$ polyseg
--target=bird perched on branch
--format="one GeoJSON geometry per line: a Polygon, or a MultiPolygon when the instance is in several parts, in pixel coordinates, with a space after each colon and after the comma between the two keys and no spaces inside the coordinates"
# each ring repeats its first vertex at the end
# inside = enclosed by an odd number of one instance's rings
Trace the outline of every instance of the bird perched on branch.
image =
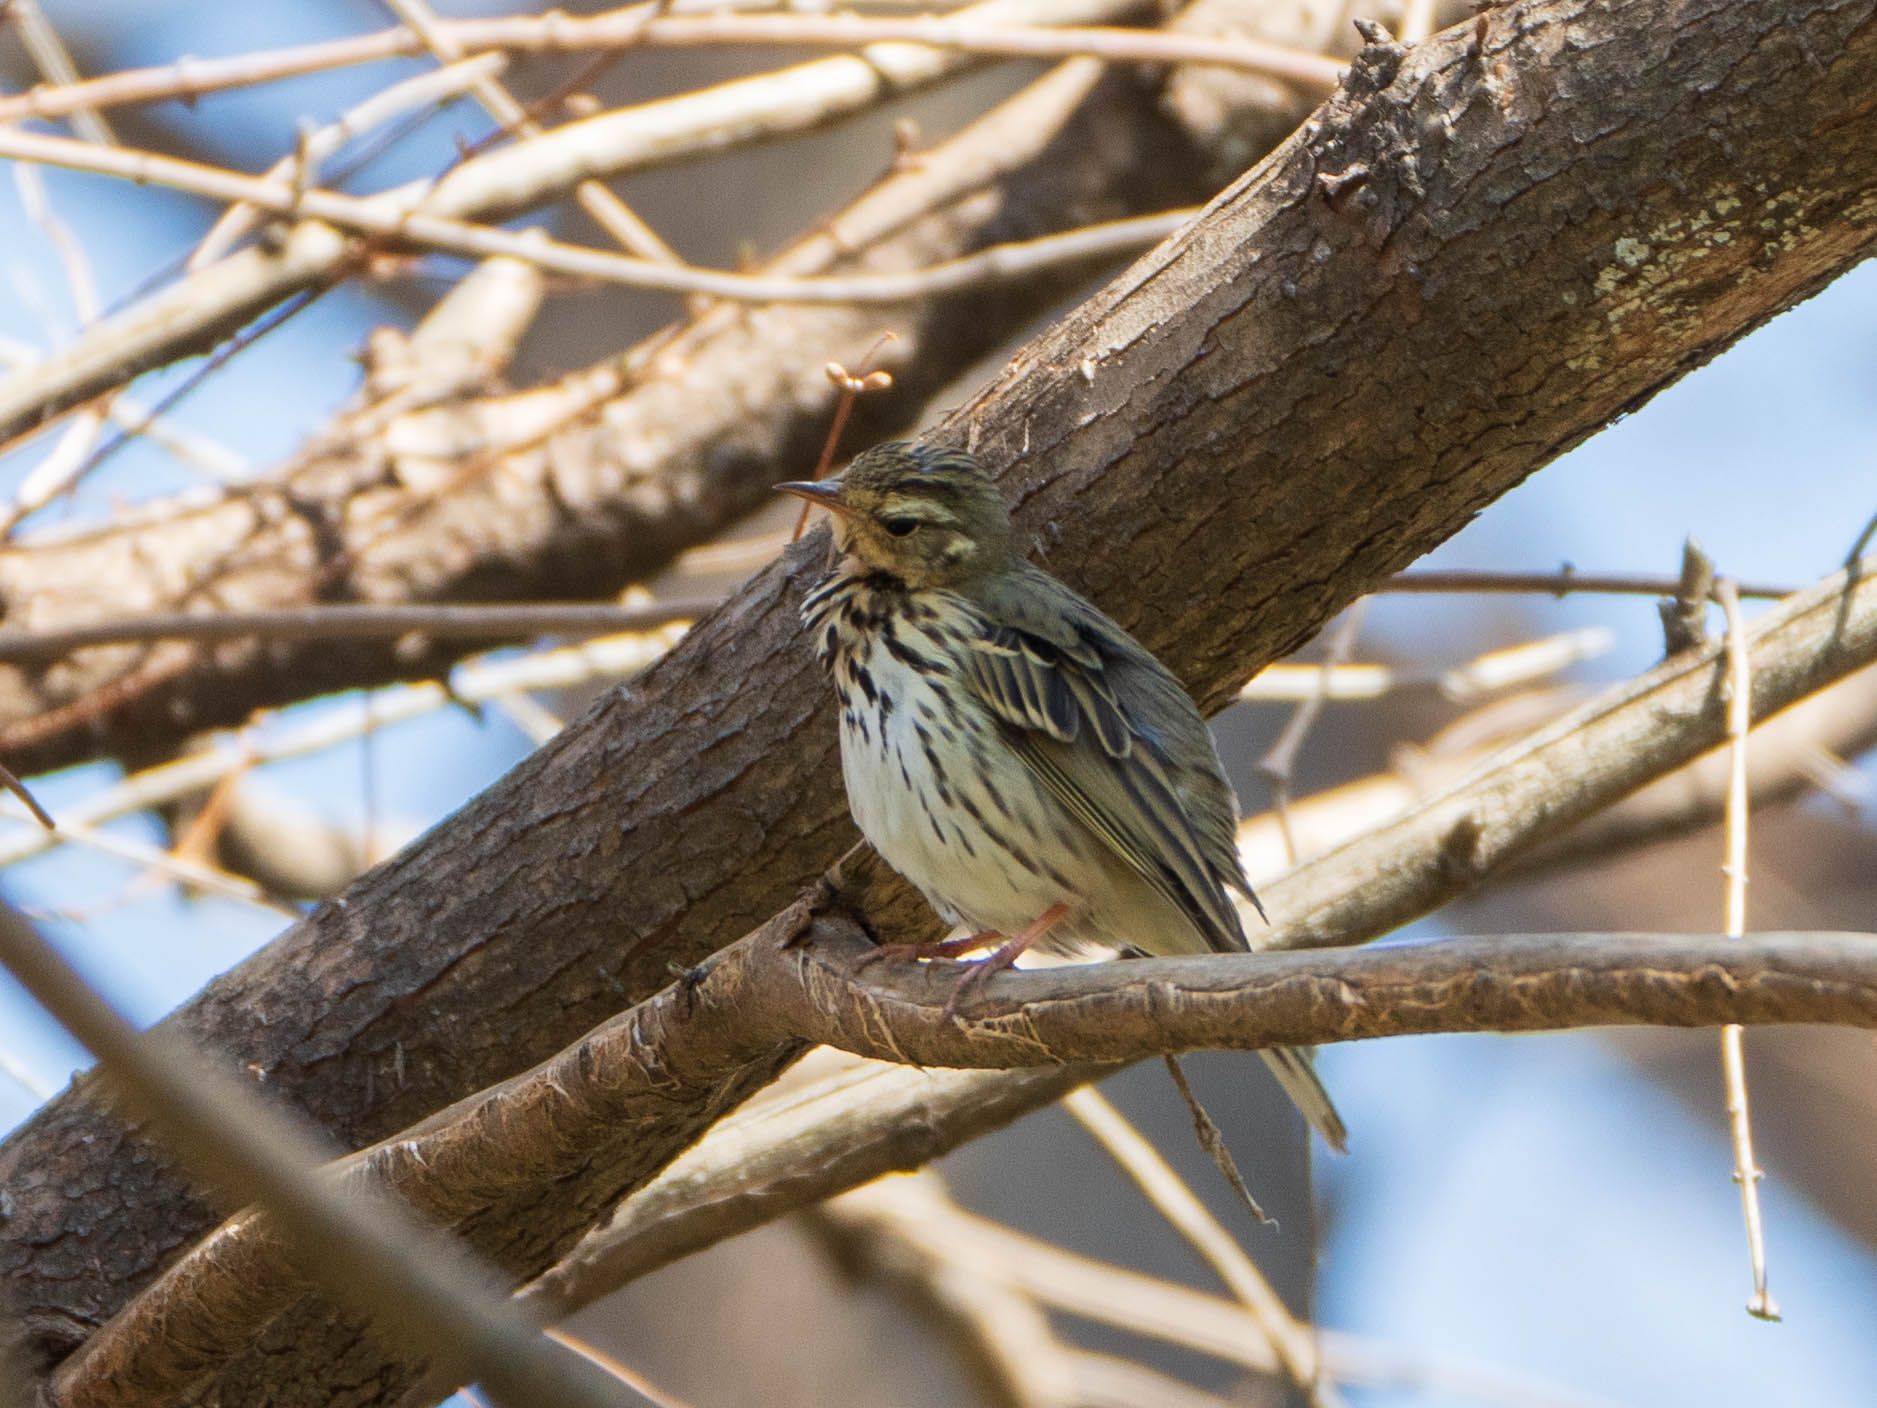
{"type": "MultiPolygon", "coordinates": [[[[1176,678],[1114,622],[1067,586],[1013,552],[1009,509],[969,454],[896,442],[868,449],[835,478],[775,486],[832,512],[839,562],[803,605],[803,618],[841,700],[841,755],[850,810],[869,843],[951,923],[968,926],[971,937],[916,950],[949,956],[998,943],[960,982],[952,998],[1031,947],[1067,954],[1126,952],[1164,956],[1249,949],[1230,890],[1256,903],[1234,846],[1235,800],[1199,711],[1176,678]]],[[[1263,1053],[1298,1106],[1333,1148],[1343,1148],[1343,1127],[1305,1052],[1284,1048],[1263,1053]]]]}

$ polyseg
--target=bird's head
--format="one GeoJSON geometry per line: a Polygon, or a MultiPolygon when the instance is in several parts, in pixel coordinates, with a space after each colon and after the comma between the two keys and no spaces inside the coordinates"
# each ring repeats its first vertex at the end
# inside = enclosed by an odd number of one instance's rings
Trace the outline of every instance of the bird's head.
{"type": "Polygon", "coordinates": [[[888,442],[871,448],[855,458],[840,475],[825,480],[777,484],[776,489],[808,500],[832,512],[838,548],[863,570],[886,573],[914,588],[949,587],[1004,567],[1010,554],[1010,513],[999,492],[970,455],[962,451],[934,449],[905,442],[888,442]]]}

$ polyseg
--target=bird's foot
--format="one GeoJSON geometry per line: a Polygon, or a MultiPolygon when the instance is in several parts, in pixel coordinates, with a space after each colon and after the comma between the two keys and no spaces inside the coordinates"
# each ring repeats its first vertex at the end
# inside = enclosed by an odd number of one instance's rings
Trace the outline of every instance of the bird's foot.
{"type": "Polygon", "coordinates": [[[952,939],[925,943],[902,943],[884,944],[859,956],[850,964],[847,976],[851,979],[867,968],[881,961],[914,961],[924,959],[955,960],[961,955],[999,943],[1005,936],[992,929],[952,939]]]}
{"type": "Polygon", "coordinates": [[[1068,913],[1068,905],[1059,901],[1018,934],[1004,941],[983,959],[972,962],[954,984],[942,1010],[941,1016],[947,1020],[953,1017],[961,998],[975,986],[980,986],[996,973],[1012,967],[1020,956],[1041,938],[1068,913]]]}

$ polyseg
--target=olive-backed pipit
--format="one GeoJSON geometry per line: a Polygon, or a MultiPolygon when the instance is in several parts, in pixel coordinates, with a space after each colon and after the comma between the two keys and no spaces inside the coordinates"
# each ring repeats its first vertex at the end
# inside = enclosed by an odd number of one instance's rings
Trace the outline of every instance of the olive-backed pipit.
{"type": "MultiPolygon", "coordinates": [[[[776,486],[832,511],[839,557],[833,572],[806,599],[802,615],[839,695],[841,754],[850,809],[867,840],[949,921],[1003,942],[978,971],[1007,966],[1027,946],[1072,954],[1099,950],[1165,955],[1244,951],[1250,947],[1228,890],[1253,897],[1234,845],[1235,801],[1198,708],[1174,676],[1097,607],[1013,552],[1008,508],[974,460],[964,453],[889,442],[862,453],[834,479],[776,486]]],[[[1300,1109],[1333,1148],[1343,1147],[1344,1129],[1304,1052],[1284,1048],[1263,1053],[1300,1109]]]]}

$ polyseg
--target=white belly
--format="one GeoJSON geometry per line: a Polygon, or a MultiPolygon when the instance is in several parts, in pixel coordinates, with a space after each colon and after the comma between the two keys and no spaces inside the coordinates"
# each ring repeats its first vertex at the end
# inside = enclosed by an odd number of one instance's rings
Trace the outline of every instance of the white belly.
{"type": "MultiPolygon", "coordinates": [[[[918,888],[947,922],[1010,935],[1021,931],[1053,904],[1078,898],[1021,866],[983,829],[986,823],[1013,844],[1023,846],[1025,830],[1037,826],[1043,801],[1026,774],[1013,778],[1002,794],[1009,816],[995,809],[976,780],[981,770],[971,759],[968,715],[946,703],[946,693],[960,698],[964,686],[949,681],[943,694],[929,678],[893,660],[884,650],[861,647],[856,659],[891,705],[882,724],[877,707],[855,688],[845,688],[840,738],[844,778],[851,812],[866,838],[891,866],[918,888]],[[960,799],[969,796],[984,820],[972,817],[960,799]]],[[[907,642],[929,658],[937,657],[938,647],[901,627],[907,642]]],[[[996,738],[979,736],[979,749],[997,749],[996,738]]]]}

